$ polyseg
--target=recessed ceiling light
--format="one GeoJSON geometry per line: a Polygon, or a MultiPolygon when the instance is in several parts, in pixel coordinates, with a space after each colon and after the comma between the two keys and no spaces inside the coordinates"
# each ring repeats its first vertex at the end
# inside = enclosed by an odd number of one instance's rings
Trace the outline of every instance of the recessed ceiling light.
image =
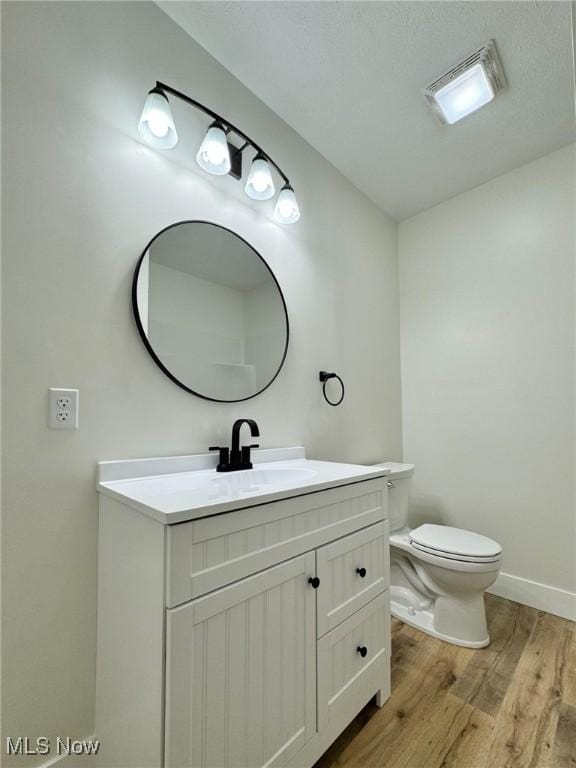
{"type": "Polygon", "coordinates": [[[425,97],[442,123],[453,124],[490,102],[498,91],[504,87],[505,79],[494,41],[490,41],[469,56],[463,61],[429,85],[424,91],[425,97]]]}

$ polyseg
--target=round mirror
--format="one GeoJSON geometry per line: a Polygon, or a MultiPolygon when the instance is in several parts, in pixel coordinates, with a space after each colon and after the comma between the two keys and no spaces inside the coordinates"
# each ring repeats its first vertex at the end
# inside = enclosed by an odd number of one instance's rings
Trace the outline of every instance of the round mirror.
{"type": "Polygon", "coordinates": [[[253,397],[268,387],[279,373],[287,352],[289,329],[286,305],[276,278],[260,254],[242,238],[224,227],[201,221],[189,221],[175,224],[158,233],[146,247],[139,261],[134,275],[132,299],[138,329],[150,354],[167,376],[184,389],[206,399],[223,402],[235,402],[253,397]]]}

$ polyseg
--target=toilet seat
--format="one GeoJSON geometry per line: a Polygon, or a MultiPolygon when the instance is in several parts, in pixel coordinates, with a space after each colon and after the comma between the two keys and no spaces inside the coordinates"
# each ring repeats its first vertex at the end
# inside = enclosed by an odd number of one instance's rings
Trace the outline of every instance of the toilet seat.
{"type": "Polygon", "coordinates": [[[489,557],[485,557],[485,558],[462,555],[458,556],[436,550],[422,546],[412,541],[411,543],[412,548],[421,552],[444,559],[465,563],[499,563],[501,559],[501,556],[489,557]]]}
{"type": "Polygon", "coordinates": [[[450,560],[473,563],[492,563],[501,561],[502,549],[498,543],[480,534],[448,526],[429,524],[424,524],[410,532],[410,544],[413,548],[425,553],[450,560]]]}
{"type": "Polygon", "coordinates": [[[421,562],[462,573],[487,573],[499,570],[502,560],[501,556],[493,559],[481,559],[477,562],[469,560],[451,558],[437,550],[418,548],[410,539],[409,530],[392,533],[389,540],[391,547],[421,562]]]}

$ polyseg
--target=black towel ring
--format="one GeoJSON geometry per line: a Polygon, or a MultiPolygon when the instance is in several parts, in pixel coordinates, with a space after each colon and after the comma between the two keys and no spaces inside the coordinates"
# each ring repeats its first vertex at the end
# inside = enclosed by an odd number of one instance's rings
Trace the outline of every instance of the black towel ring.
{"type": "Polygon", "coordinates": [[[319,371],[319,379],[322,383],[322,389],[324,398],[328,404],[335,407],[341,404],[344,399],[345,393],[345,389],[344,384],[340,376],[333,372],[319,371]],[[334,378],[337,379],[341,386],[341,396],[336,402],[332,402],[328,397],[326,391],[326,385],[327,381],[334,378]]]}

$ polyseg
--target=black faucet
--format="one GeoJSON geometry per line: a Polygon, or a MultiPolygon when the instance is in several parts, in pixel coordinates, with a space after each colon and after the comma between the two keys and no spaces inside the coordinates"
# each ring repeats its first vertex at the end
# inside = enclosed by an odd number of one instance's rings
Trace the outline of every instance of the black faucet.
{"type": "Polygon", "coordinates": [[[252,437],[259,437],[260,433],[257,423],[252,419],[239,419],[234,422],[232,430],[232,448],[215,446],[209,448],[210,451],[219,450],[219,462],[216,468],[218,472],[227,472],[251,469],[253,468],[250,455],[251,448],[256,448],[260,446],[253,444],[240,447],[240,431],[243,424],[245,423],[249,426],[252,437]]]}

